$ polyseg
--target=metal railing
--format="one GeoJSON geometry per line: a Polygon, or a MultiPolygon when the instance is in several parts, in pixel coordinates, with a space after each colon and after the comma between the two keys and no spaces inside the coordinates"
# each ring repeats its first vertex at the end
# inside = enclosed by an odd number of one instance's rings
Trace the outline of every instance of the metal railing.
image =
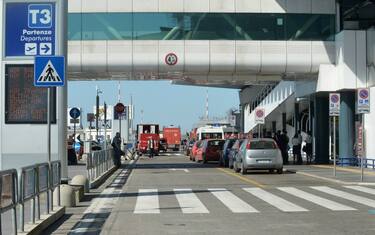
{"type": "Polygon", "coordinates": [[[17,232],[17,216],[16,212],[17,208],[18,192],[18,181],[17,172],[15,169],[0,171],[0,194],[1,198],[0,205],[0,234],[2,234],[2,226],[1,215],[5,212],[9,210],[12,210],[12,219],[13,225],[12,223],[13,230],[16,234],[17,232]]]}
{"type": "MultiPolygon", "coordinates": [[[[57,188],[57,205],[60,206],[60,187],[59,187],[61,179],[61,165],[60,161],[53,161],[50,165],[47,163],[36,164],[32,166],[22,167],[18,175],[16,169],[0,171],[0,179],[1,201],[0,206],[1,210],[1,214],[6,211],[12,209],[13,211],[12,221],[14,234],[17,234],[17,227],[18,227],[20,232],[24,232],[25,226],[25,203],[31,200],[31,208],[30,219],[32,224],[35,224],[36,220],[40,220],[41,213],[40,208],[40,196],[42,193],[46,193],[46,214],[49,214],[53,209],[53,191],[57,188]],[[19,227],[17,224],[17,208],[18,206],[20,215],[19,220],[19,227]],[[18,178],[20,178],[20,183],[18,186],[18,178]]],[[[1,218],[0,220],[0,226],[1,224],[1,218]]]]}
{"type": "Polygon", "coordinates": [[[110,148],[106,150],[92,151],[94,152],[88,154],[87,157],[87,164],[86,162],[87,170],[87,176],[90,183],[96,180],[108,171],[112,169],[114,165],[113,159],[114,155],[114,152],[112,148],[110,148]]]}
{"type": "MultiPolygon", "coordinates": [[[[340,166],[349,166],[360,167],[361,165],[362,158],[358,157],[346,157],[342,158],[338,158],[337,161],[337,165],[340,166]]],[[[370,168],[375,169],[375,159],[363,158],[363,167],[366,168],[370,168]]]]}

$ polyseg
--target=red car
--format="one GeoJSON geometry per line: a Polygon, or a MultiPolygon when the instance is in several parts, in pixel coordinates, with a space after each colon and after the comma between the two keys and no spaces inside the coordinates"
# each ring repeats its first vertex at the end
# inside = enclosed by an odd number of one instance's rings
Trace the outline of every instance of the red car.
{"type": "Polygon", "coordinates": [[[195,161],[196,159],[197,152],[198,152],[202,145],[201,146],[202,142],[203,141],[196,141],[193,146],[191,151],[190,152],[190,160],[195,161]]]}
{"type": "Polygon", "coordinates": [[[204,140],[202,143],[201,151],[197,151],[196,160],[198,161],[202,161],[200,162],[205,163],[208,161],[219,161],[220,159],[220,155],[223,148],[223,146],[225,142],[225,140],[221,139],[206,139],[208,140],[204,140]]]}

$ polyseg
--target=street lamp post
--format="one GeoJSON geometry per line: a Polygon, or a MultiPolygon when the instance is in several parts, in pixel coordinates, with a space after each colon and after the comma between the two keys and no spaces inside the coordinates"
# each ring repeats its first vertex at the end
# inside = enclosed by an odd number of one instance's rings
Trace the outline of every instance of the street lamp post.
{"type": "Polygon", "coordinates": [[[96,140],[99,141],[98,137],[99,135],[99,94],[103,93],[101,92],[103,91],[99,90],[98,86],[96,86],[96,140]]]}

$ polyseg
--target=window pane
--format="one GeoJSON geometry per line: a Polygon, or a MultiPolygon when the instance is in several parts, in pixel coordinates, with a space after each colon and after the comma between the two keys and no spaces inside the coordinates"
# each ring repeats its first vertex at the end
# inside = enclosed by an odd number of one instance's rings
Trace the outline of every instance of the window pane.
{"type": "Polygon", "coordinates": [[[191,14],[185,14],[185,39],[190,40],[234,40],[235,30],[235,21],[234,14],[224,13],[195,13],[191,14]]]}
{"type": "Polygon", "coordinates": [[[134,40],[174,40],[183,39],[183,13],[134,13],[134,40]]]}
{"type": "Polygon", "coordinates": [[[69,14],[68,21],[68,39],[71,40],[82,40],[82,30],[81,25],[82,27],[82,21],[81,14],[73,13],[71,14],[69,14]]]}
{"type": "Polygon", "coordinates": [[[296,14],[288,14],[286,19],[287,27],[287,39],[290,40],[334,40],[335,28],[335,17],[331,15],[318,15],[296,14]]]}
{"type": "Polygon", "coordinates": [[[246,14],[237,14],[236,18],[237,26],[237,39],[240,40],[285,40],[285,15],[281,14],[250,14],[244,13],[246,14]]]}
{"type": "Polygon", "coordinates": [[[115,40],[132,39],[132,13],[113,13],[109,14],[105,13],[97,13],[93,14],[85,13],[82,16],[82,40],[115,40]]]}

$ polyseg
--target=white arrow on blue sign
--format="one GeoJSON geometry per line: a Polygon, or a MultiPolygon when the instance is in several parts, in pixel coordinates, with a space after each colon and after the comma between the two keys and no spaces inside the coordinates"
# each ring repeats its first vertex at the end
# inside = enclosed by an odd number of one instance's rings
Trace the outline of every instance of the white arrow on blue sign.
{"type": "Polygon", "coordinates": [[[37,87],[48,87],[65,86],[65,60],[63,56],[36,56],[34,64],[34,85],[37,87]]]}
{"type": "Polygon", "coordinates": [[[76,107],[72,108],[69,112],[69,113],[71,117],[71,118],[76,119],[80,116],[80,110],[77,108],[76,107]]]}

